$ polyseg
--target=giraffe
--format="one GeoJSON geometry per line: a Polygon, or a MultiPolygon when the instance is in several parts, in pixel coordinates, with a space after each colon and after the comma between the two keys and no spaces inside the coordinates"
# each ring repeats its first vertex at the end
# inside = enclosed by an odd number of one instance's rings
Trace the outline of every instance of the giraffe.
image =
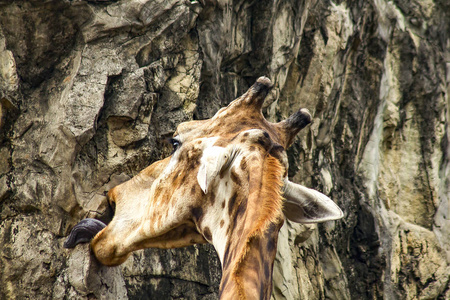
{"type": "Polygon", "coordinates": [[[315,223],[342,218],[343,214],[339,207],[324,194],[292,182],[287,177],[288,163],[285,149],[291,145],[296,134],[311,122],[311,116],[307,109],[301,109],[285,120],[278,123],[267,122],[262,113],[262,106],[265,98],[273,85],[267,77],[260,77],[244,94],[216,113],[211,119],[185,122],[179,125],[170,141],[174,150],[171,156],[153,163],[131,179],[109,190],[106,198],[115,209],[115,215],[107,226],[97,219],[84,219],[74,227],[65,243],[65,248],[73,248],[79,243],[90,242],[92,251],[101,264],[112,266],[122,264],[133,251],[151,247],[168,249],[210,242],[217,251],[222,267],[222,277],[219,290],[220,299],[270,299],[272,288],[272,272],[277,246],[278,233],[286,218],[294,222],[305,223],[315,223]]]}

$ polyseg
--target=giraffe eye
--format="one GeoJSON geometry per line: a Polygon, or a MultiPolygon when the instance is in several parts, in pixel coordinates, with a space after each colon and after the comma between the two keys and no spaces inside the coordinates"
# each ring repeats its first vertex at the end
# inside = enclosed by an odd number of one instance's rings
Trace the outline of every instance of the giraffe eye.
{"type": "Polygon", "coordinates": [[[170,138],[172,139],[169,139],[169,141],[173,148],[173,152],[174,152],[181,146],[181,142],[178,140],[174,138],[170,138]]]}

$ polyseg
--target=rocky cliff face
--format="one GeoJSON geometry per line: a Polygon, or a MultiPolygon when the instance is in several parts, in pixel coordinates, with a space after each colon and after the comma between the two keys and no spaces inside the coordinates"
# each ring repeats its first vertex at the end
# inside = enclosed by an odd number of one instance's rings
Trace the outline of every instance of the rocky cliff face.
{"type": "Polygon", "coordinates": [[[314,116],[314,123],[300,135],[289,151],[290,176],[294,181],[322,191],[336,201],[345,213],[344,219],[315,226],[286,223],[281,230],[274,273],[273,299],[449,299],[450,249],[450,155],[449,132],[450,54],[450,4],[441,0],[414,1],[394,0],[319,1],[315,0],[251,1],[228,0],[218,1],[113,1],[49,0],[45,1],[0,1],[0,298],[13,299],[112,299],[217,299],[221,268],[213,249],[207,245],[183,249],[138,251],[120,268],[101,267],[90,257],[87,244],[70,251],[62,248],[62,244],[72,226],[85,216],[107,220],[112,216],[104,197],[107,190],[131,177],[152,162],[169,154],[162,140],[173,133],[177,124],[186,120],[207,118],[243,92],[261,75],[269,76],[275,84],[263,110],[269,120],[276,121],[305,106],[314,116]]]}

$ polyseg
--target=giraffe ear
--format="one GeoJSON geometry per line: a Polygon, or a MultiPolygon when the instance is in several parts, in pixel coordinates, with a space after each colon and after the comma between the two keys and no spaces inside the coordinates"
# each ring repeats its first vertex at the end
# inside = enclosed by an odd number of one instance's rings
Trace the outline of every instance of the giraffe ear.
{"type": "Polygon", "coordinates": [[[285,180],[284,191],[284,198],[286,199],[284,205],[284,213],[287,219],[299,223],[316,223],[339,219],[343,217],[343,212],[329,197],[315,190],[307,188],[301,185],[293,183],[288,180],[285,180]]]}
{"type": "Polygon", "coordinates": [[[204,150],[201,160],[199,170],[197,176],[197,180],[201,188],[205,194],[208,192],[208,188],[210,184],[221,171],[230,166],[237,154],[237,148],[233,147],[228,147],[226,148],[222,147],[214,146],[204,150]]]}

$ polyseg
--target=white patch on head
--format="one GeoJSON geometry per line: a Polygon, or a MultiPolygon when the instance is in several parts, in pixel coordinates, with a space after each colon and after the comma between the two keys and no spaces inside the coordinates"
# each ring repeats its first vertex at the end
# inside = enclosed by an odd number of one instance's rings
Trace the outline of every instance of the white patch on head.
{"type": "Polygon", "coordinates": [[[205,149],[201,158],[201,162],[199,170],[197,176],[197,180],[201,188],[206,195],[210,184],[215,178],[219,173],[229,158],[229,154],[226,148],[215,146],[205,149]]]}
{"type": "Polygon", "coordinates": [[[216,178],[219,173],[226,168],[232,163],[238,152],[237,148],[231,145],[231,146],[225,148],[223,147],[214,146],[206,148],[203,153],[199,170],[197,176],[198,183],[205,194],[208,194],[208,189],[210,185],[216,178]]]}

